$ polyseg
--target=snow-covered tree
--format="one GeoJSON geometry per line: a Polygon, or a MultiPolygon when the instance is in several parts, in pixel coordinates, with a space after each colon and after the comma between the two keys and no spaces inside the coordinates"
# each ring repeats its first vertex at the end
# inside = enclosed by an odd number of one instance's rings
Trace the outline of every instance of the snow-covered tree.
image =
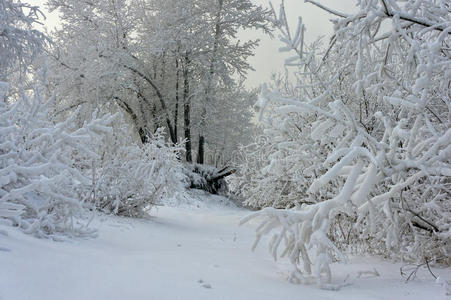
{"type": "MultiPolygon", "coordinates": [[[[1,36],[2,53],[8,54],[0,57],[0,65],[8,67],[7,71],[13,73],[19,70],[24,76],[15,88],[18,92],[13,95],[8,91],[11,85],[0,81],[0,222],[16,226],[35,236],[59,239],[65,236],[93,236],[96,230],[88,228],[87,210],[99,209],[111,213],[132,216],[142,216],[161,198],[183,190],[185,181],[181,164],[178,160],[179,146],[170,146],[165,143],[161,131],[157,131],[153,136],[148,136],[149,142],[143,147],[135,141],[133,134],[122,116],[106,112],[98,113],[103,103],[99,103],[88,111],[79,105],[67,110],[58,111],[59,104],[54,93],[47,101],[44,91],[49,89],[45,66],[41,71],[31,74],[32,59],[40,52],[47,37],[31,28],[39,9],[35,7],[13,1],[2,1],[0,6],[4,31],[1,36]],[[28,79],[31,83],[27,85],[28,90],[22,89],[28,79]]],[[[102,88],[104,93],[115,86],[103,80],[96,88],[102,88]]],[[[70,95],[75,98],[90,95],[79,90],[70,95]]],[[[117,94],[113,94],[126,110],[130,107],[119,98],[117,94]]],[[[101,74],[106,70],[101,63],[90,67],[97,67],[101,74]]],[[[133,113],[127,116],[134,122],[133,113]]],[[[65,81],[61,79],[60,84],[65,85],[65,81]]]]}
{"type": "MultiPolygon", "coordinates": [[[[286,61],[287,65],[296,67],[296,93],[291,95],[275,90],[262,92],[262,109],[273,103],[278,125],[269,125],[265,138],[272,139],[267,155],[271,162],[255,172],[261,177],[273,168],[282,176],[287,175],[286,182],[302,189],[302,182],[307,178],[308,184],[292,203],[295,208],[290,210],[266,208],[244,219],[263,217],[263,222],[257,231],[257,241],[264,235],[276,230],[270,242],[271,253],[277,258],[279,248],[285,245],[282,256],[288,256],[295,269],[290,278],[294,282],[308,282],[312,276],[320,287],[331,288],[331,273],[329,265],[333,258],[346,259],[342,252],[343,246],[352,242],[361,250],[413,260],[432,260],[449,263],[450,244],[451,208],[447,203],[450,196],[449,182],[450,168],[450,104],[449,86],[451,81],[449,45],[451,41],[451,21],[448,2],[440,1],[358,1],[356,13],[348,14],[332,10],[315,1],[307,1],[335,15],[335,32],[328,47],[320,53],[305,47],[303,39],[304,26],[301,20],[294,36],[289,30],[283,6],[275,20],[280,29],[281,39],[286,45],[281,51],[293,51],[295,55],[286,61]],[[281,151],[284,158],[294,156],[297,161],[288,164],[296,169],[287,173],[286,165],[280,163],[281,151]],[[282,131],[292,132],[299,128],[299,136],[291,138],[282,131]],[[309,155],[317,153],[316,159],[311,160],[309,155]]],[[[272,202],[265,201],[264,206],[271,206],[279,200],[275,197],[272,202]]],[[[262,180],[257,184],[271,184],[269,180],[262,180]]]]}
{"type": "Polygon", "coordinates": [[[43,33],[33,28],[33,26],[40,22],[43,16],[38,7],[21,1],[13,0],[0,0],[0,81],[6,81],[13,70],[15,71],[19,70],[23,74],[29,66],[30,62],[38,53],[47,39],[43,33]]]}
{"type": "Polygon", "coordinates": [[[54,113],[63,118],[79,107],[81,108],[80,123],[89,118],[94,110],[115,112],[120,109],[126,114],[133,124],[137,133],[141,132],[144,139],[145,133],[139,112],[140,104],[137,97],[137,89],[132,75],[123,67],[125,59],[129,59],[132,50],[128,51],[130,36],[135,29],[131,14],[131,6],[122,1],[101,1],[94,3],[83,1],[68,1],[55,0],[47,2],[50,8],[57,9],[61,16],[61,29],[56,31],[52,35],[54,42],[49,50],[49,80],[56,93],[58,99],[54,113]]]}
{"type": "Polygon", "coordinates": [[[240,28],[260,28],[267,31],[267,11],[249,1],[216,0],[182,1],[178,0],[164,1],[102,1],[92,2],[69,0],[50,0],[50,7],[59,11],[62,22],[61,29],[54,33],[56,47],[52,51],[51,81],[55,84],[61,112],[68,112],[81,105],[88,116],[93,109],[112,110],[122,109],[133,123],[135,130],[145,143],[147,135],[160,127],[165,127],[165,132],[174,145],[185,138],[185,160],[192,163],[196,148],[200,149],[199,161],[203,162],[205,153],[219,153],[238,144],[236,135],[229,134],[228,138],[220,137],[224,132],[217,121],[221,118],[238,132],[241,125],[232,121],[238,111],[241,119],[250,119],[248,100],[253,93],[246,93],[235,75],[243,75],[251,68],[247,61],[258,41],[240,41],[235,37],[240,28]],[[235,109],[240,106],[246,106],[241,110],[235,109]]]}

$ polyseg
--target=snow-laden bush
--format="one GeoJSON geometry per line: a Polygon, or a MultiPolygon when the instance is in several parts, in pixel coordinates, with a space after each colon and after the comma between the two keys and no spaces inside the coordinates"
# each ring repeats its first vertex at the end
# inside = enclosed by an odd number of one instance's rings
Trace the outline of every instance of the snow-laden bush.
{"type": "Polygon", "coordinates": [[[182,168],[177,159],[178,146],[167,146],[160,130],[144,145],[138,145],[130,135],[130,127],[117,115],[90,116],[93,107],[87,105],[85,113],[80,113],[81,107],[74,111],[73,107],[59,112],[59,120],[51,115],[56,105],[54,98],[44,101],[42,88],[36,88],[32,91],[19,92],[23,85],[28,85],[27,79],[46,74],[30,74],[33,59],[42,52],[42,47],[49,38],[33,27],[42,15],[38,7],[14,0],[0,0],[0,221],[18,226],[28,233],[43,237],[60,238],[64,235],[76,236],[93,235],[95,231],[86,227],[89,222],[83,222],[87,209],[99,208],[105,211],[131,216],[141,216],[147,208],[164,196],[168,196],[184,187],[182,168]],[[12,81],[14,76],[19,78],[20,84],[13,84],[8,93],[8,85],[2,81],[12,81]]]}
{"type": "MultiPolygon", "coordinates": [[[[262,108],[268,107],[267,103],[272,101],[278,121],[265,132],[273,145],[266,154],[270,162],[254,172],[263,178],[266,174],[271,178],[259,181],[263,185],[273,184],[271,179],[281,174],[287,174],[287,181],[292,187],[301,187],[306,177],[310,185],[298,195],[305,198],[293,201],[294,210],[266,208],[244,219],[243,223],[258,216],[264,219],[257,230],[257,242],[264,235],[276,231],[270,242],[270,251],[277,259],[279,250],[284,244],[282,255],[289,258],[295,269],[289,278],[294,282],[309,282],[312,278],[321,287],[330,288],[331,277],[330,264],[334,257],[345,261],[344,245],[356,244],[363,250],[410,260],[429,260],[450,263],[451,243],[451,213],[450,198],[451,152],[450,105],[451,59],[449,48],[451,41],[451,17],[442,1],[392,1],[366,0],[358,2],[359,12],[347,14],[327,9],[338,17],[335,22],[335,33],[328,48],[320,53],[307,49],[303,42],[304,26],[301,21],[295,35],[291,36],[282,5],[280,17],[274,17],[283,34],[281,39],[286,45],[282,51],[295,51],[295,56],[287,60],[287,65],[298,67],[296,73],[298,94],[289,95],[277,90],[263,90],[262,108]],[[302,176],[293,171],[277,174],[276,170],[284,166],[278,159],[282,150],[284,157],[293,156],[300,160],[291,164],[302,176]],[[299,129],[299,136],[291,138],[282,131],[292,132],[294,127],[299,129]],[[311,154],[318,154],[315,159],[311,159],[311,154]],[[307,154],[304,159],[301,151],[307,154]]],[[[265,201],[266,206],[272,206],[271,201],[265,201]]],[[[322,7],[314,1],[307,1],[322,7]]]]}
{"type": "Polygon", "coordinates": [[[138,144],[129,126],[120,118],[114,127],[114,134],[110,136],[105,136],[100,151],[101,159],[96,167],[96,174],[93,179],[95,183],[95,204],[97,208],[103,211],[124,216],[137,217],[145,216],[150,209],[164,197],[170,197],[184,190],[186,181],[182,165],[179,159],[179,151],[183,148],[179,145],[169,145],[165,140],[162,129],[158,130],[152,136],[148,137],[148,143],[138,144]]]}
{"type": "MultiPolygon", "coordinates": [[[[264,86],[262,96],[256,104],[256,108],[260,111],[260,118],[262,126],[262,133],[255,137],[253,142],[242,148],[242,154],[237,163],[238,173],[233,183],[241,196],[245,199],[244,204],[256,208],[269,207],[284,208],[299,207],[303,204],[316,203],[327,197],[328,189],[321,190],[316,193],[307,193],[308,188],[315,177],[321,174],[326,169],[320,165],[327,158],[326,153],[330,150],[331,140],[321,139],[315,139],[309,124],[316,119],[311,116],[300,116],[292,114],[288,119],[285,112],[279,111],[280,103],[274,98],[270,103],[266,102],[268,87],[264,86]]],[[[274,82],[273,89],[277,89],[281,95],[299,97],[289,83],[277,78],[274,82]]]]}
{"type": "MultiPolygon", "coordinates": [[[[177,160],[180,146],[170,146],[166,144],[163,133],[158,130],[144,146],[136,143],[128,124],[118,115],[94,116],[91,121],[85,122],[81,128],[76,127],[77,110],[65,121],[53,123],[48,112],[53,100],[44,101],[39,90],[36,88],[31,99],[24,94],[19,100],[10,105],[0,101],[0,217],[2,221],[21,228],[26,232],[41,237],[61,238],[62,235],[75,236],[93,235],[95,230],[87,227],[87,209],[97,208],[105,212],[134,217],[141,217],[156,203],[163,197],[169,197],[183,190],[186,183],[181,163],[177,160]]],[[[2,95],[6,94],[6,84],[2,84],[2,95]]]]}
{"type": "Polygon", "coordinates": [[[83,174],[83,169],[90,167],[92,161],[100,159],[96,151],[96,141],[100,140],[104,134],[113,132],[110,126],[115,117],[107,114],[101,118],[94,119],[80,128],[74,128],[72,118],[55,124],[50,119],[48,114],[53,98],[45,102],[39,89],[35,89],[31,98],[23,92],[20,99],[12,104],[6,104],[3,97],[6,93],[7,84],[2,84],[2,97],[0,102],[0,217],[5,221],[21,228],[26,232],[41,237],[47,236],[57,238],[59,233],[75,236],[91,235],[94,231],[86,227],[79,219],[83,215],[85,202],[89,200],[92,188],[91,179],[83,174]]]}

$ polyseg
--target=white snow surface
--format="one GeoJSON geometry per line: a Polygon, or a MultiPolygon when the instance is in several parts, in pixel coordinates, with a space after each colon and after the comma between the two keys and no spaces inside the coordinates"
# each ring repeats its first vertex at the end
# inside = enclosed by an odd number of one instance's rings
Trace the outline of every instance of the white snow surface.
{"type": "MultiPolygon", "coordinates": [[[[250,211],[235,207],[222,197],[203,195],[199,192],[181,201],[167,201],[170,205],[157,208],[150,219],[133,219],[99,215],[94,222],[100,231],[97,239],[80,239],[67,242],[57,242],[26,235],[17,229],[0,225],[0,300],[12,300],[93,299],[97,300],[132,299],[278,299],[449,299],[441,285],[435,282],[426,269],[420,269],[415,279],[406,283],[400,275],[400,268],[403,264],[374,258],[352,257],[349,264],[333,264],[334,283],[342,283],[346,278],[352,284],[337,291],[322,290],[313,285],[298,285],[287,282],[290,266],[282,261],[274,262],[263,243],[254,252],[250,251],[254,238],[255,222],[239,227],[237,222],[250,211]],[[375,268],[380,276],[371,273],[375,268]]],[[[451,280],[451,268],[434,268],[433,272],[445,280],[451,280]]]]}

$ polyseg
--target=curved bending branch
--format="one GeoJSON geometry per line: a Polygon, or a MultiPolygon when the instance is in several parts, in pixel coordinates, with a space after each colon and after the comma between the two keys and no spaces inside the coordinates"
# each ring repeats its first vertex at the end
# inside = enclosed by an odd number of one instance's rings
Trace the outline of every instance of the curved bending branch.
{"type": "Polygon", "coordinates": [[[169,131],[170,137],[172,142],[175,143],[177,142],[175,137],[174,130],[173,126],[172,125],[167,107],[162,94],[161,93],[159,89],[153,81],[147,76],[138,70],[130,66],[124,64],[123,66],[142,78],[143,79],[147,82],[149,83],[156,93],[156,94],[165,113],[166,121],[169,131]]]}
{"type": "MultiPolygon", "coordinates": [[[[398,16],[402,20],[406,21],[436,30],[443,31],[447,30],[447,27],[443,25],[437,24],[432,23],[425,19],[421,19],[411,15],[402,12],[396,11],[391,10],[387,4],[385,0],[381,0],[382,4],[384,8],[383,11],[387,17],[392,18],[398,16]]],[[[310,3],[322,9],[327,12],[342,18],[346,18],[351,17],[348,15],[329,8],[313,0],[305,0],[306,3],[310,3]]],[[[449,31],[448,34],[451,34],[449,31]]]]}
{"type": "Polygon", "coordinates": [[[339,17],[345,18],[349,17],[349,15],[339,12],[335,10],[333,10],[317,2],[312,0],[305,0],[305,3],[310,3],[326,11],[339,17]]]}

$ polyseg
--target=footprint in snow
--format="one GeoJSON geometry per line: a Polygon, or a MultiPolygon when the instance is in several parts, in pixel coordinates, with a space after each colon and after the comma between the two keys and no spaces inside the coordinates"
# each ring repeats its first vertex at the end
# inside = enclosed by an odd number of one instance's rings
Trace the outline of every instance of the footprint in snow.
{"type": "Polygon", "coordinates": [[[207,289],[211,289],[213,287],[209,284],[207,283],[203,283],[205,282],[201,279],[199,279],[198,282],[199,284],[203,284],[201,286],[207,289]]]}

